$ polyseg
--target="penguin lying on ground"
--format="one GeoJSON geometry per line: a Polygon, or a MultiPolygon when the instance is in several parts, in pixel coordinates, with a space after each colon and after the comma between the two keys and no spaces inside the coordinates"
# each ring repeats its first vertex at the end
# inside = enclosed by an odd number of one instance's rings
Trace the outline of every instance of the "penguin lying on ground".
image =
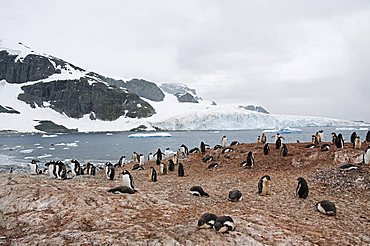
{"type": "Polygon", "coordinates": [[[211,213],[204,213],[198,221],[197,226],[199,227],[197,228],[204,229],[202,228],[206,229],[211,228],[213,227],[215,222],[217,218],[217,216],[215,214],[211,213]]]}
{"type": "Polygon", "coordinates": [[[123,186],[119,186],[108,190],[108,192],[115,194],[123,194],[127,193],[128,194],[132,194],[136,192],[136,191],[130,188],[131,187],[123,186]]]}
{"type": "Polygon", "coordinates": [[[235,225],[233,219],[229,216],[218,216],[213,226],[216,231],[221,233],[225,233],[229,231],[233,231],[235,229],[235,225]]]}
{"type": "Polygon", "coordinates": [[[360,167],[353,164],[349,163],[345,164],[344,164],[339,167],[339,169],[343,170],[344,171],[355,170],[359,168],[360,167]]]}
{"type": "Polygon", "coordinates": [[[228,196],[228,200],[234,202],[241,201],[242,199],[242,192],[241,194],[240,190],[233,190],[229,192],[228,196]]]}
{"type": "Polygon", "coordinates": [[[336,207],[334,203],[330,201],[326,200],[319,202],[316,205],[316,209],[321,213],[326,215],[335,216],[336,214],[336,207]]]}
{"type": "Polygon", "coordinates": [[[201,186],[194,186],[190,188],[190,194],[194,195],[195,196],[204,196],[209,197],[209,194],[205,192],[201,186]]]}

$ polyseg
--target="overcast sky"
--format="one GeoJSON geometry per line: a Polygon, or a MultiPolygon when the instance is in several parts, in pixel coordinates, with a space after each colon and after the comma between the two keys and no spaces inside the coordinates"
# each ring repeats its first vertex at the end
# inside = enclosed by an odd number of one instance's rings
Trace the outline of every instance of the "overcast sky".
{"type": "Polygon", "coordinates": [[[271,113],[321,116],[370,121],[370,1],[327,0],[323,1],[271,0],[241,1],[182,0],[147,0],[139,1],[105,0],[0,0],[0,38],[23,42],[35,50],[56,56],[86,69],[106,75],[130,78],[142,78],[159,83],[169,82],[184,83],[195,89],[200,96],[218,103],[257,104],[267,108],[271,113]]]}

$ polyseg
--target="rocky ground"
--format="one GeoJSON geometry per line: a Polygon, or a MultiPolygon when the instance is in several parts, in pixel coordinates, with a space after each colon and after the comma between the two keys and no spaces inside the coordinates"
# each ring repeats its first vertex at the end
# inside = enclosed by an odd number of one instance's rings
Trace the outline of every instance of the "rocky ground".
{"type": "MultiPolygon", "coordinates": [[[[370,245],[370,171],[368,166],[360,165],[359,170],[341,171],[337,168],[345,162],[360,163],[362,150],[354,150],[347,144],[343,150],[337,150],[333,147],[329,152],[321,152],[319,148],[311,149],[304,149],[305,143],[288,144],[289,156],[284,158],[279,155],[279,151],[272,148],[268,156],[262,155],[262,145],[252,144],[243,144],[233,147],[235,151],[227,154],[212,150],[206,153],[214,156],[220,165],[214,170],[207,169],[208,164],[202,163],[202,154],[194,154],[182,162],[185,168],[186,177],[177,177],[177,172],[171,172],[167,175],[159,177],[156,183],[148,182],[149,167],[155,163],[145,163],[146,169],[139,171],[130,171],[133,176],[138,193],[130,195],[115,195],[108,193],[107,189],[120,185],[122,179],[117,175],[114,181],[107,180],[101,170],[96,177],[80,176],[67,180],[56,180],[43,175],[0,174],[0,245],[266,245],[370,245]],[[204,212],[211,212],[220,215],[229,215],[235,220],[236,230],[222,235],[210,229],[197,229],[197,221],[204,212]],[[315,210],[315,203],[324,199],[333,201],[337,207],[337,215],[333,217],[323,215],[315,210]],[[296,179],[301,176],[306,179],[310,188],[309,197],[304,200],[295,198],[296,179]],[[257,195],[257,185],[259,178],[266,174],[270,175],[272,179],[270,196],[261,196],[257,195]],[[251,150],[255,152],[256,165],[250,170],[240,167],[240,162],[246,159],[246,153],[251,150]],[[192,197],[188,192],[192,185],[201,185],[210,197],[192,197]],[[238,188],[243,194],[243,201],[232,203],[227,200],[228,191],[238,188]]],[[[132,163],[120,170],[126,169],[131,170],[132,163]]]]}

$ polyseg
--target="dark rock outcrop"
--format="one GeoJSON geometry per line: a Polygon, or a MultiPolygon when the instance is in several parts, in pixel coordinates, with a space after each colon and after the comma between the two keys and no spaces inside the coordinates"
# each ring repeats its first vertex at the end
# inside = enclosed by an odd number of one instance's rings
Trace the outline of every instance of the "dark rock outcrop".
{"type": "Polygon", "coordinates": [[[21,113],[8,106],[1,106],[0,104],[0,113],[6,113],[15,114],[19,114],[21,113]]]}
{"type": "Polygon", "coordinates": [[[79,80],[70,80],[54,81],[46,83],[38,83],[22,87],[24,93],[19,95],[18,99],[23,101],[31,105],[31,107],[43,107],[43,102],[50,102],[50,107],[58,112],[63,113],[72,118],[80,118],[87,114],[91,114],[93,112],[96,119],[112,121],[124,115],[131,118],[138,118],[149,117],[155,113],[153,107],[138,96],[134,94],[128,93],[121,89],[114,87],[109,87],[102,83],[92,82],[91,85],[86,77],[79,80]]]}
{"type": "Polygon", "coordinates": [[[198,103],[198,102],[191,94],[187,93],[183,94],[175,94],[175,95],[177,98],[179,102],[183,102],[198,103]]]}
{"type": "Polygon", "coordinates": [[[133,79],[131,80],[126,82],[125,86],[129,92],[136,94],[141,97],[154,101],[158,102],[159,101],[163,101],[163,100],[165,96],[161,89],[155,84],[155,83],[140,79],[133,79]]]}
{"type": "Polygon", "coordinates": [[[50,121],[38,121],[39,123],[39,125],[35,126],[35,129],[48,133],[67,133],[78,132],[78,129],[69,129],[62,125],[55,124],[54,122],[50,121]]]}
{"type": "Polygon", "coordinates": [[[260,106],[249,105],[247,106],[239,106],[239,108],[242,108],[246,110],[258,112],[262,113],[269,114],[269,112],[267,110],[260,106]]]}

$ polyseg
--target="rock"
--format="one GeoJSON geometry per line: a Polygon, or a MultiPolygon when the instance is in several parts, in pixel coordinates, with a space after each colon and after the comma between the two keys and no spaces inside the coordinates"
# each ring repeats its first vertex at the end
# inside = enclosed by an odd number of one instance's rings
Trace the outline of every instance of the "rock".
{"type": "Polygon", "coordinates": [[[78,132],[78,129],[69,129],[61,125],[58,125],[51,121],[38,121],[39,123],[39,125],[35,126],[35,129],[41,131],[48,133],[67,133],[78,132]]]}
{"type": "Polygon", "coordinates": [[[188,93],[182,94],[178,93],[174,95],[177,97],[177,98],[179,102],[185,102],[194,103],[198,103],[198,102],[193,95],[192,95],[188,93]]]}
{"type": "Polygon", "coordinates": [[[163,100],[165,96],[163,92],[160,89],[155,83],[140,79],[133,79],[131,80],[126,82],[125,86],[129,92],[136,94],[141,97],[154,101],[158,102],[163,100]]]}
{"type": "Polygon", "coordinates": [[[15,114],[19,114],[21,113],[8,106],[4,106],[0,105],[0,113],[6,113],[15,114]]]}
{"type": "Polygon", "coordinates": [[[258,112],[262,113],[269,114],[269,112],[267,110],[260,106],[256,106],[252,105],[244,106],[240,105],[239,108],[242,108],[246,110],[258,112]]]}

